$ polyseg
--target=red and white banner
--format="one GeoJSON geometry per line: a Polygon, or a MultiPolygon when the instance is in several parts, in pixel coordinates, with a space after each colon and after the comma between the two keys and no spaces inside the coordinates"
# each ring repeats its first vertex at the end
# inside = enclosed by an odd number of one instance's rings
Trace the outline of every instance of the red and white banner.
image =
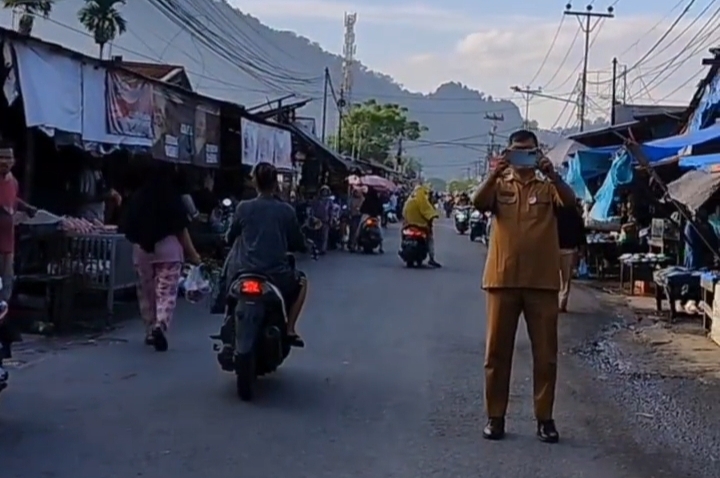
{"type": "Polygon", "coordinates": [[[154,139],[153,130],[153,88],[152,84],[140,78],[121,71],[108,71],[106,77],[106,112],[107,134],[154,139]]]}

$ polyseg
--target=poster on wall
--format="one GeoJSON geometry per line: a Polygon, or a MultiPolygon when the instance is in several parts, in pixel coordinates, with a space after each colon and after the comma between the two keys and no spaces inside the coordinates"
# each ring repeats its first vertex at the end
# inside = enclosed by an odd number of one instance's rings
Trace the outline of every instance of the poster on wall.
{"type": "Polygon", "coordinates": [[[218,165],[220,160],[219,156],[220,134],[220,109],[208,103],[198,103],[195,110],[195,150],[194,163],[201,166],[214,165],[218,165]]]}
{"type": "Polygon", "coordinates": [[[279,170],[292,170],[292,137],[290,132],[282,129],[248,120],[244,118],[241,121],[242,147],[242,160],[243,164],[254,165],[260,162],[268,162],[275,165],[279,170]]]}
{"type": "Polygon", "coordinates": [[[195,156],[195,109],[196,104],[191,98],[180,95],[169,89],[155,86],[153,97],[153,137],[152,156],[158,159],[182,163],[191,163],[195,156]]]}
{"type": "Polygon", "coordinates": [[[153,87],[151,83],[122,71],[108,71],[106,77],[106,119],[107,133],[115,135],[153,139],[153,87]]]}

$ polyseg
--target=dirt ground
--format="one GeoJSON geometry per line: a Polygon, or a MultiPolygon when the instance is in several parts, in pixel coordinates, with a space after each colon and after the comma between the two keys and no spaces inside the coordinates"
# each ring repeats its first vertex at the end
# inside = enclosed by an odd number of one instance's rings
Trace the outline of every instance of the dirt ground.
{"type": "Polygon", "coordinates": [[[607,303],[623,320],[620,326],[608,332],[611,337],[613,352],[629,373],[667,378],[694,378],[701,382],[711,381],[720,383],[720,347],[708,337],[703,329],[701,315],[679,317],[670,325],[666,311],[656,312],[654,297],[625,296],[610,288],[602,287],[603,291],[598,293],[602,301],[607,303]]]}

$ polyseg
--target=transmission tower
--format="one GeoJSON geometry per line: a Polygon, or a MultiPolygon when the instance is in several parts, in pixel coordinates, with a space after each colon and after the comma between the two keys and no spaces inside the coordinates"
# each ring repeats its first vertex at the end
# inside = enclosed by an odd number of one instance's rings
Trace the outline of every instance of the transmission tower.
{"type": "Polygon", "coordinates": [[[357,13],[345,13],[344,20],[345,33],[344,34],[343,57],[341,95],[341,99],[345,103],[340,106],[343,111],[345,107],[352,104],[353,72],[353,68],[355,60],[356,46],[355,26],[357,19],[357,13]]]}

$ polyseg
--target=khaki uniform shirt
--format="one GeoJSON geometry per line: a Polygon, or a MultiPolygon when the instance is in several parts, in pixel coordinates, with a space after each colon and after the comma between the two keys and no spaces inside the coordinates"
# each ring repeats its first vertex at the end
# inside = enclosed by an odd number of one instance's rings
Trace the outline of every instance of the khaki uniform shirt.
{"type": "Polygon", "coordinates": [[[506,174],[488,188],[481,187],[473,199],[474,205],[481,210],[491,210],[494,214],[483,281],[483,289],[504,288],[523,288],[553,290],[560,290],[559,274],[560,254],[555,207],[562,204],[554,184],[537,174],[526,180],[521,179],[510,168],[506,174]]]}

